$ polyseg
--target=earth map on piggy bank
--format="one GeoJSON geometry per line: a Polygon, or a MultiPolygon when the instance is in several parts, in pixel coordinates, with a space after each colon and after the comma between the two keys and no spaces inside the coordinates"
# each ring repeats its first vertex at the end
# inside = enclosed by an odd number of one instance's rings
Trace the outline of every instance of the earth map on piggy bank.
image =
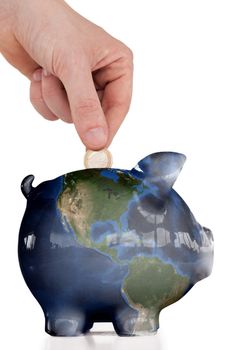
{"type": "MultiPolygon", "coordinates": [[[[63,255],[72,253],[67,251],[73,244],[74,239],[83,250],[76,259],[75,264],[80,266],[80,275],[84,275],[92,253],[94,262],[87,272],[90,282],[86,282],[84,277],[80,283],[85,291],[85,284],[90,283],[101,289],[106,289],[106,297],[111,294],[110,289],[118,288],[120,292],[114,298],[122,298],[135,313],[134,333],[157,329],[159,313],[161,309],[178,300],[199,280],[205,277],[210,273],[212,254],[212,232],[198,224],[188,207],[182,199],[173,189],[166,193],[167,187],[171,187],[179,173],[173,169],[161,186],[148,175],[149,181],[144,181],[144,175],[141,169],[135,167],[132,171],[117,169],[88,169],[69,173],[54,180],[39,185],[40,189],[39,195],[45,191],[47,196],[49,191],[54,198],[54,205],[49,209],[43,209],[49,217],[56,217],[49,229],[49,241],[55,251],[60,246],[62,239],[63,255]],[[64,238],[64,232],[67,236],[66,244],[64,238]]],[[[33,245],[36,245],[36,240],[40,233],[33,230],[33,245]]],[[[88,300],[94,299],[92,294],[88,300]]],[[[160,163],[161,168],[165,165],[160,163]]],[[[62,269],[61,263],[59,269],[62,269]]]]}

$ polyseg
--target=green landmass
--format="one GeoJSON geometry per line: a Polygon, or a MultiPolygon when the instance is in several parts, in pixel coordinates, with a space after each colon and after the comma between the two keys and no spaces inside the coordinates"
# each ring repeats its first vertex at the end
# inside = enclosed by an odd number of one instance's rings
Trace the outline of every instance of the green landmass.
{"type": "Polygon", "coordinates": [[[183,296],[189,287],[189,278],[178,274],[172,265],[163,263],[160,259],[141,256],[137,256],[132,259],[129,264],[129,272],[124,281],[122,288],[128,299],[131,306],[139,310],[144,309],[149,310],[149,314],[158,315],[161,309],[175,302],[183,296]]]}
{"type": "Polygon", "coordinates": [[[90,235],[90,231],[91,225],[97,221],[115,221],[121,229],[120,216],[127,210],[128,204],[136,190],[136,186],[141,183],[139,180],[119,170],[114,172],[118,177],[117,182],[100,174],[103,169],[86,169],[86,170],[74,172],[65,175],[63,189],[58,199],[58,207],[66,218],[68,222],[74,230],[80,243],[87,247],[96,248],[105,253],[109,254],[115,261],[119,262],[116,249],[110,248],[107,244],[106,239],[100,243],[92,242],[90,235]]]}

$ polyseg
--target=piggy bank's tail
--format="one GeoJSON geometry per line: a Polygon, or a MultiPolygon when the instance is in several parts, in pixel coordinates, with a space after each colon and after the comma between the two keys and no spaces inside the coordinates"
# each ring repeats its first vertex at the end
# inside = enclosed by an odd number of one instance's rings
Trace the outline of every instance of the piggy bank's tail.
{"type": "Polygon", "coordinates": [[[22,192],[26,199],[28,198],[30,194],[33,189],[32,183],[34,179],[34,176],[33,175],[30,175],[26,176],[23,180],[21,184],[21,188],[22,192]]]}

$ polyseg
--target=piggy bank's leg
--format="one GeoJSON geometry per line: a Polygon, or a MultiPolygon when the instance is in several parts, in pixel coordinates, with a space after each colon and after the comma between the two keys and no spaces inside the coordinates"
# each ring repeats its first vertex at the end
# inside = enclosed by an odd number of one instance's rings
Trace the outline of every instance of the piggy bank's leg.
{"type": "Polygon", "coordinates": [[[128,310],[119,310],[116,314],[113,324],[114,328],[118,335],[122,336],[143,335],[155,335],[159,327],[159,321],[157,313],[151,312],[151,310],[143,309],[136,313],[132,312],[128,310]]]}
{"type": "Polygon", "coordinates": [[[134,335],[133,332],[138,313],[137,311],[131,308],[127,307],[123,308],[119,308],[116,312],[112,321],[114,328],[116,332],[119,336],[130,336],[134,335]]]}
{"type": "Polygon", "coordinates": [[[142,308],[139,312],[135,325],[134,330],[134,334],[137,335],[154,335],[156,334],[159,327],[159,317],[158,313],[149,309],[142,308]]]}
{"type": "Polygon", "coordinates": [[[47,313],[45,319],[45,331],[49,334],[53,336],[77,336],[88,331],[92,328],[93,322],[87,318],[83,312],[78,312],[74,314],[68,314],[65,312],[54,312],[50,313],[47,313]]]}

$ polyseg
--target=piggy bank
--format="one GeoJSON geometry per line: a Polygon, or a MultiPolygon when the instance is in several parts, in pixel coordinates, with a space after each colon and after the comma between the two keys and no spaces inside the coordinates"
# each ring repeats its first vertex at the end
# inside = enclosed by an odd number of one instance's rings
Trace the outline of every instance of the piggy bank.
{"type": "Polygon", "coordinates": [[[71,172],[40,184],[36,187],[31,186],[34,178],[31,174],[22,181],[21,189],[27,200],[27,205],[19,233],[18,254],[21,271],[28,287],[41,306],[45,317],[45,331],[52,336],[75,336],[89,331],[95,322],[112,322],[115,330],[119,336],[155,334],[159,326],[159,314],[162,309],[178,300],[190,290],[196,282],[208,276],[211,272],[213,261],[213,239],[211,231],[198,223],[187,205],[172,187],[180,172],[185,161],[185,155],[172,152],[161,152],[151,154],[143,159],[131,170],[108,168],[93,168],[71,172]]]}

